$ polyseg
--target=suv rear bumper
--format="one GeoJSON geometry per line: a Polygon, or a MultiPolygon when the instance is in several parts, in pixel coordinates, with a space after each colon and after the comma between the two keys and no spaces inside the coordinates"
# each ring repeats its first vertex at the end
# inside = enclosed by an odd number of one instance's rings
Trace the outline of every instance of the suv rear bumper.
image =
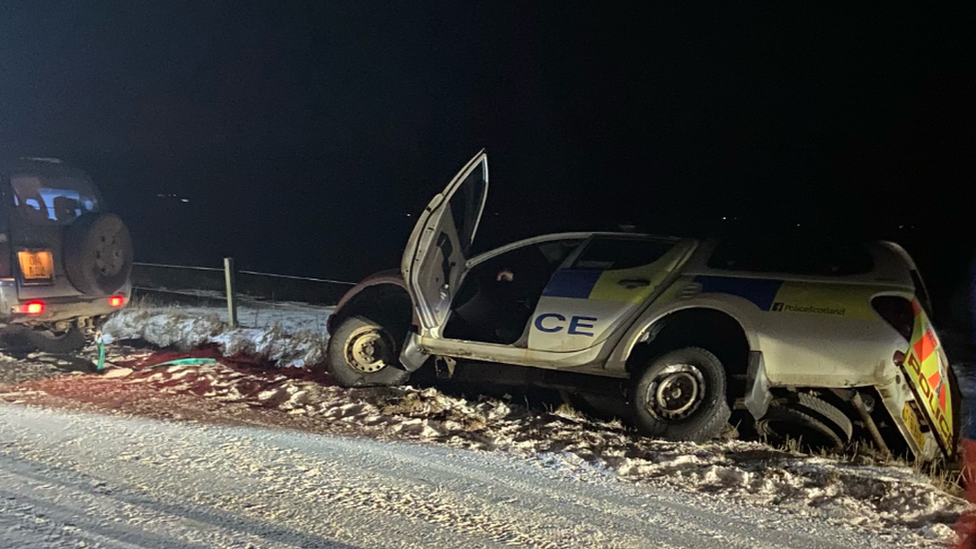
{"type": "Polygon", "coordinates": [[[113,313],[128,304],[131,294],[131,286],[128,282],[116,295],[124,298],[122,307],[113,307],[110,302],[110,296],[101,297],[81,296],[52,297],[27,300],[18,299],[16,284],[14,280],[0,280],[0,323],[33,325],[41,323],[62,321],[103,316],[113,313]],[[30,314],[23,311],[27,304],[34,302],[43,302],[43,311],[37,314],[30,314]]]}

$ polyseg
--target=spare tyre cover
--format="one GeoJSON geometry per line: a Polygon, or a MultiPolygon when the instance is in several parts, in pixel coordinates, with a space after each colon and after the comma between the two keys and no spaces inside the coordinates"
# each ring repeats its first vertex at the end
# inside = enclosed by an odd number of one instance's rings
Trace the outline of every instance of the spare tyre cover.
{"type": "Polygon", "coordinates": [[[85,214],[67,227],[64,238],[63,257],[66,272],[71,283],[81,292],[91,295],[109,295],[120,289],[127,281],[131,272],[133,257],[132,241],[127,228],[117,214],[85,214]]]}

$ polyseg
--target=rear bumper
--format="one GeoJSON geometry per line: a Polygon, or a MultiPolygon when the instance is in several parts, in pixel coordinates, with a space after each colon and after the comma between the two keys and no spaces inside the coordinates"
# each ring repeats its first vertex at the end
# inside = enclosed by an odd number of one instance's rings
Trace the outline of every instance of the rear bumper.
{"type": "Polygon", "coordinates": [[[925,417],[919,412],[915,402],[915,398],[908,384],[901,376],[886,384],[875,385],[884,407],[893,423],[904,438],[909,448],[917,459],[921,461],[932,461],[942,454],[934,434],[925,417]],[[914,418],[911,422],[908,418],[914,418]]]}
{"type": "Polygon", "coordinates": [[[129,303],[131,295],[131,286],[127,283],[116,295],[124,297],[123,307],[112,307],[108,296],[102,297],[78,296],[56,297],[27,300],[18,299],[16,286],[13,280],[1,280],[0,285],[0,322],[11,324],[24,324],[28,325],[77,319],[104,316],[119,310],[129,303]],[[43,311],[38,314],[29,314],[25,312],[21,312],[29,302],[43,302],[43,311]]]}
{"type": "Polygon", "coordinates": [[[44,300],[44,311],[39,314],[32,314],[11,312],[8,322],[28,324],[39,322],[46,322],[68,320],[79,318],[94,317],[107,315],[120,309],[122,307],[112,307],[109,303],[107,298],[100,298],[96,300],[82,300],[61,298],[57,299],[44,300]]]}

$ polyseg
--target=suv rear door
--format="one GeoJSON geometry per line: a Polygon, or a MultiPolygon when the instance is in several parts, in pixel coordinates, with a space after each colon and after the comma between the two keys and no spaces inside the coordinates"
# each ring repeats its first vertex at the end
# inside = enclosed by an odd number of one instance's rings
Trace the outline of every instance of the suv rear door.
{"type": "Polygon", "coordinates": [[[434,196],[419,218],[408,241],[401,264],[401,271],[416,308],[423,332],[429,335],[438,334],[448,316],[453,297],[460,287],[471,246],[483,211],[488,189],[488,169],[486,153],[482,150],[469,161],[442,192],[434,196]]]}
{"type": "Polygon", "coordinates": [[[36,163],[11,171],[6,178],[6,207],[9,217],[9,234],[12,264],[18,286],[18,296],[21,300],[81,295],[68,278],[65,268],[63,244],[65,228],[83,214],[100,211],[102,198],[85,174],[56,164],[50,166],[36,163]]]}

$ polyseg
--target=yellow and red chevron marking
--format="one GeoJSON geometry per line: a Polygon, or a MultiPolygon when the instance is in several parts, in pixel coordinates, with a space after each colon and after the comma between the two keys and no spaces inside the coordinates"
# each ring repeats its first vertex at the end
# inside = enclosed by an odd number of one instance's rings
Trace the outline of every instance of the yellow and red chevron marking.
{"type": "MultiPolygon", "coordinates": [[[[937,346],[937,341],[931,328],[929,328],[917,342],[913,346],[914,352],[919,361],[924,365],[934,352],[937,346]]],[[[928,383],[931,388],[938,396],[938,403],[941,410],[946,413],[946,395],[947,391],[941,371],[936,364],[936,370],[930,375],[926,377],[928,383]]]]}
{"type": "Polygon", "coordinates": [[[930,327],[916,343],[913,346],[916,355],[921,362],[925,362],[934,351],[937,346],[936,339],[930,327]]]}
{"type": "Polygon", "coordinates": [[[905,362],[905,368],[909,378],[916,391],[920,406],[942,447],[948,454],[952,454],[954,437],[951,402],[948,398],[948,391],[945,368],[938,350],[939,343],[924,311],[914,300],[912,306],[915,313],[915,320],[913,333],[905,362]]]}

